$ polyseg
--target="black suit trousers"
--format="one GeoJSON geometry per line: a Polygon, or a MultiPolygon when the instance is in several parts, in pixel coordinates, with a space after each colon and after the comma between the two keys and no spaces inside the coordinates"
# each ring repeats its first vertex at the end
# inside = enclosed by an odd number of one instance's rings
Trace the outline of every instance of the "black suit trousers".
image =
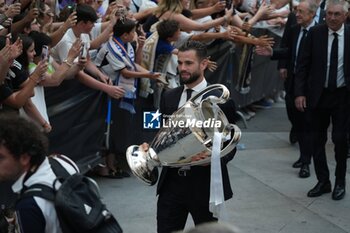
{"type": "Polygon", "coordinates": [[[311,115],[308,109],[304,112],[298,111],[295,106],[295,98],[293,94],[286,92],[285,100],[286,104],[286,108],[288,117],[292,125],[292,130],[296,133],[298,141],[300,153],[300,159],[303,164],[310,164],[312,155],[312,137],[310,124],[311,122],[311,115]]]}
{"type": "Polygon", "coordinates": [[[193,166],[186,174],[186,176],[180,176],[178,173],[178,168],[168,168],[167,175],[167,179],[172,181],[170,182],[165,182],[159,194],[157,206],[157,233],[170,233],[184,229],[189,212],[194,220],[195,225],[206,222],[217,221],[209,211],[210,177],[210,166],[193,166]]]}
{"type": "Polygon", "coordinates": [[[331,121],[332,125],[332,140],[334,144],[334,148],[336,164],[336,169],[335,174],[336,178],[336,182],[343,182],[345,181],[347,161],[347,127],[349,100],[348,101],[349,95],[347,89],[344,87],[332,92],[324,89],[318,104],[312,111],[312,126],[314,137],[314,154],[313,154],[315,170],[318,181],[324,182],[329,180],[329,172],[325,150],[325,145],[327,141],[327,130],[331,121]]]}

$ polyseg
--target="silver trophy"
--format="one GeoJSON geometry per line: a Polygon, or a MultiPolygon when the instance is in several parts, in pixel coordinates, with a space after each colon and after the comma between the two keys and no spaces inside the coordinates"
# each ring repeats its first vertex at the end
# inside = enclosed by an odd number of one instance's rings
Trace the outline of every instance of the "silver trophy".
{"type": "Polygon", "coordinates": [[[224,85],[219,84],[215,84],[207,87],[199,93],[187,101],[186,104],[175,112],[164,122],[162,127],[153,140],[153,141],[146,152],[143,145],[137,145],[129,146],[126,153],[127,160],[133,174],[146,183],[153,186],[158,180],[158,167],[164,166],[177,167],[201,165],[210,163],[213,138],[216,131],[221,133],[222,137],[221,151],[220,156],[224,156],[233,150],[241,137],[241,131],[236,125],[229,123],[225,115],[218,105],[224,103],[228,100],[230,94],[228,90],[224,85]],[[218,89],[223,91],[221,96],[208,95],[197,104],[197,100],[208,93],[218,89]]]}

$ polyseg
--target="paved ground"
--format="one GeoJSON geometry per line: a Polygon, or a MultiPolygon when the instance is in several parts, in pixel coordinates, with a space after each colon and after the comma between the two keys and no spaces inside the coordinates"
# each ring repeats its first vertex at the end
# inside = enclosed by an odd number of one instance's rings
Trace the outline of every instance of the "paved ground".
{"type": "MultiPolygon", "coordinates": [[[[311,177],[306,179],[297,178],[298,169],[293,169],[291,165],[298,157],[298,150],[297,145],[291,146],[288,141],[289,124],[286,118],[284,104],[275,104],[272,109],[258,111],[256,117],[248,121],[248,129],[242,129],[243,135],[241,143],[246,148],[239,151],[234,159],[229,165],[230,178],[234,193],[234,197],[226,203],[226,221],[238,227],[242,233],[272,233],[276,232],[289,233],[341,233],[350,232],[350,183],[348,178],[347,185],[349,192],[342,201],[333,201],[330,193],[317,198],[308,198],[305,193],[316,184],[316,180],[313,167],[311,167],[311,177]]],[[[155,186],[146,186],[134,177],[117,180],[105,179],[97,179],[101,187],[101,191],[109,207],[118,219],[125,233],[156,233],[156,205],[155,186]]],[[[334,183],[334,171],[335,163],[331,143],[327,147],[329,164],[332,176],[330,180],[334,183]]],[[[189,217],[187,228],[193,227],[193,223],[189,217]]]]}

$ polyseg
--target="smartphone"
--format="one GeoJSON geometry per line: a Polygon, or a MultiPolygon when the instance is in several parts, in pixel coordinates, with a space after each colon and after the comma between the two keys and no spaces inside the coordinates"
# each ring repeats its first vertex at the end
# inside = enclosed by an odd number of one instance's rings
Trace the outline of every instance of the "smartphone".
{"type": "Polygon", "coordinates": [[[226,0],[226,4],[225,8],[228,9],[230,9],[232,6],[232,0],[226,0]]]}
{"type": "Polygon", "coordinates": [[[82,42],[80,54],[80,57],[84,59],[87,58],[87,52],[88,54],[87,47],[86,43],[82,42]]]}
{"type": "Polygon", "coordinates": [[[41,60],[46,60],[46,62],[49,58],[49,49],[47,45],[43,45],[42,47],[41,60]]]}
{"type": "Polygon", "coordinates": [[[142,30],[142,25],[139,23],[137,23],[136,28],[136,30],[135,30],[138,36],[143,35],[142,30]]]}
{"type": "Polygon", "coordinates": [[[41,8],[41,0],[36,0],[35,3],[35,7],[39,10],[41,10],[42,6],[41,8]]]}

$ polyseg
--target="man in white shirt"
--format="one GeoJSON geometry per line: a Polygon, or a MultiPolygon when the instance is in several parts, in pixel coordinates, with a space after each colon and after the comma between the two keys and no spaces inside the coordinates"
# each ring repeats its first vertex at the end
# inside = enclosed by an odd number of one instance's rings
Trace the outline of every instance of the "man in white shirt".
{"type": "MultiPolygon", "coordinates": [[[[66,60],[69,50],[75,40],[79,38],[83,41],[88,51],[90,48],[90,37],[89,35],[94,26],[95,21],[97,20],[97,16],[95,10],[91,6],[84,4],[79,4],[76,10],[77,14],[77,24],[70,29],[68,29],[66,33],[61,40],[52,50],[52,55],[54,59],[60,63],[65,62],[68,64],[72,64],[73,61],[66,60]]],[[[110,81],[109,77],[102,73],[90,59],[88,59],[85,70],[79,72],[77,77],[79,81],[91,88],[99,90],[107,93],[110,97],[115,98],[120,98],[124,95],[124,91],[121,87],[117,86],[113,86],[110,81]],[[100,79],[100,81],[96,80],[94,77],[100,79]]]]}
{"type": "Polygon", "coordinates": [[[318,25],[311,28],[306,39],[304,49],[301,55],[300,65],[296,72],[295,81],[295,102],[296,108],[300,111],[310,110],[311,114],[311,124],[313,135],[313,158],[318,184],[307,193],[308,197],[316,197],[332,191],[330,179],[330,173],[328,168],[325,147],[327,140],[327,129],[332,121],[332,140],[335,146],[334,151],[336,163],[335,176],[335,183],[332,195],[332,200],[340,200],[344,198],[345,193],[347,162],[347,137],[346,133],[348,125],[350,77],[349,73],[350,61],[349,55],[350,37],[350,29],[345,23],[348,11],[349,4],[343,0],[328,0],[326,7],[326,24],[318,25]]]}

